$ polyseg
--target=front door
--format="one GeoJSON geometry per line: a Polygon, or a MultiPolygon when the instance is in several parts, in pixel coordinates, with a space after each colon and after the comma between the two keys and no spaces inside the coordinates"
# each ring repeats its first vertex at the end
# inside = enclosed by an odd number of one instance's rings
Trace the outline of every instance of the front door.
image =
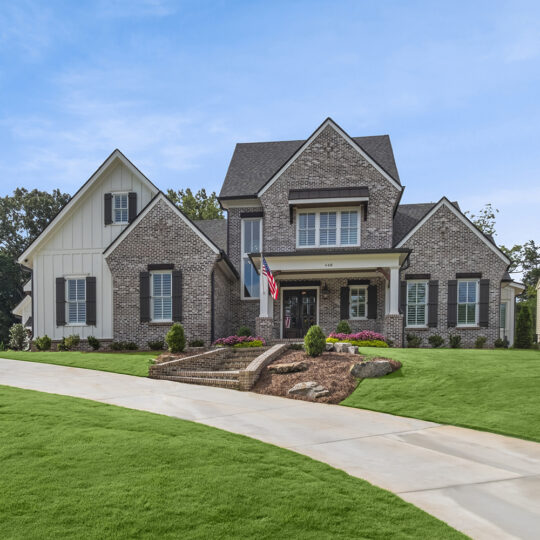
{"type": "Polygon", "coordinates": [[[313,289],[303,289],[299,290],[287,290],[283,291],[283,337],[288,339],[295,338],[303,338],[310,326],[316,324],[317,320],[317,291],[313,289]]]}

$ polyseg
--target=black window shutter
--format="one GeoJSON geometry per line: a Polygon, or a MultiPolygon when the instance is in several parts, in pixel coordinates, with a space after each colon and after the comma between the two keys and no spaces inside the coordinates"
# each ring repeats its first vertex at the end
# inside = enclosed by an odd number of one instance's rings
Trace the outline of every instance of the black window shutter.
{"type": "Polygon", "coordinates": [[[345,320],[349,319],[349,287],[341,287],[340,292],[340,319],[345,320]]]}
{"type": "Polygon", "coordinates": [[[65,279],[62,277],[58,277],[56,280],[56,326],[62,326],[66,324],[66,316],[65,297],[65,279]]]}
{"type": "Polygon", "coordinates": [[[436,280],[429,280],[428,303],[428,327],[437,327],[438,323],[438,306],[439,286],[439,282],[436,280]]]}
{"type": "Polygon", "coordinates": [[[89,326],[96,326],[96,277],[90,276],[86,278],[86,324],[89,326]]]}
{"type": "Polygon", "coordinates": [[[481,279],[480,282],[479,307],[479,326],[484,327],[489,327],[489,279],[481,279]]]}
{"type": "Polygon", "coordinates": [[[150,322],[150,272],[144,271],[140,273],[140,322],[150,322]]]}
{"type": "Polygon", "coordinates": [[[377,319],[377,285],[369,285],[367,289],[368,301],[368,311],[367,315],[368,319],[377,319]]]}
{"type": "Polygon", "coordinates": [[[128,196],[128,220],[130,224],[136,218],[137,214],[137,193],[135,192],[130,192],[128,196]]]}
{"type": "Polygon", "coordinates": [[[107,225],[112,223],[112,195],[111,193],[107,193],[105,194],[104,195],[104,224],[107,225]]]}
{"type": "Polygon", "coordinates": [[[172,270],[172,317],[173,321],[177,322],[181,322],[182,318],[182,270],[172,270]]]}
{"type": "Polygon", "coordinates": [[[407,282],[405,281],[401,281],[400,284],[400,310],[401,314],[405,315],[406,313],[407,299],[407,282]]]}
{"type": "Polygon", "coordinates": [[[457,324],[457,280],[448,280],[448,288],[447,311],[447,323],[448,327],[455,327],[457,324]]]}

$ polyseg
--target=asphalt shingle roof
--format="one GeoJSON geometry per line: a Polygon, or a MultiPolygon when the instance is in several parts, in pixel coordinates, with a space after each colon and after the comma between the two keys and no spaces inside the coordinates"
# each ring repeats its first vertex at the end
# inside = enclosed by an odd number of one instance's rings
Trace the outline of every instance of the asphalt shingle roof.
{"type": "MultiPolygon", "coordinates": [[[[292,156],[305,142],[305,140],[264,142],[250,143],[240,143],[236,145],[219,197],[239,197],[254,196],[266,183],[292,156]]],[[[389,135],[379,135],[381,136],[356,137],[352,139],[396,181],[400,183],[399,176],[395,162],[389,135]]]]}
{"type": "Polygon", "coordinates": [[[393,245],[397,245],[421,220],[437,203],[432,203],[405,204],[399,205],[394,217],[393,238],[393,245]]]}
{"type": "Polygon", "coordinates": [[[225,252],[227,252],[227,219],[212,219],[210,220],[194,220],[194,224],[213,242],[215,243],[217,247],[221,249],[225,252]]]}

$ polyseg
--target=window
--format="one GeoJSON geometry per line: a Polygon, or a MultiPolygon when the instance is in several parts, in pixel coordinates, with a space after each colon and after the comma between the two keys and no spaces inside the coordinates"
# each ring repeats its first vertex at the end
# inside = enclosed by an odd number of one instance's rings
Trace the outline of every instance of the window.
{"type": "Polygon", "coordinates": [[[119,223],[121,224],[128,223],[128,193],[120,193],[118,194],[113,194],[113,219],[114,223],[119,223]]]}
{"type": "Polygon", "coordinates": [[[66,279],[67,296],[66,310],[67,308],[67,323],[75,325],[80,324],[84,325],[86,322],[86,280],[83,278],[78,278],[74,279],[66,279]]]}
{"type": "Polygon", "coordinates": [[[507,304],[508,303],[504,302],[500,304],[500,329],[505,331],[506,327],[506,318],[507,304]]]}
{"type": "Polygon", "coordinates": [[[332,210],[301,212],[297,212],[297,247],[349,246],[355,246],[359,245],[359,210],[337,210],[332,210]]]}
{"type": "Polygon", "coordinates": [[[260,291],[259,281],[260,277],[250,260],[247,254],[260,252],[262,241],[261,227],[262,221],[258,218],[252,219],[242,219],[242,236],[241,240],[242,244],[242,299],[258,299],[260,291]]]}
{"type": "Polygon", "coordinates": [[[476,326],[478,319],[478,281],[459,281],[458,283],[457,320],[458,326],[476,326]]]}
{"type": "Polygon", "coordinates": [[[423,281],[407,281],[407,318],[406,325],[410,327],[422,327],[426,326],[427,308],[427,282],[423,281]]]}
{"type": "Polygon", "coordinates": [[[350,317],[352,319],[362,319],[367,318],[367,287],[350,287],[350,297],[349,301],[350,317]]]}
{"type": "Polygon", "coordinates": [[[171,272],[152,272],[151,277],[151,307],[152,321],[172,321],[172,276],[171,272]]]}

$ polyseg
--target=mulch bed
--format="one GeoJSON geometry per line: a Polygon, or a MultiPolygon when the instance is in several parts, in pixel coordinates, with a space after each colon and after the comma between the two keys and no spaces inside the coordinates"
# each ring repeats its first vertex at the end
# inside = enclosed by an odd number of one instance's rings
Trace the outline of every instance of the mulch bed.
{"type": "Polygon", "coordinates": [[[349,371],[352,364],[362,361],[363,357],[359,355],[341,353],[327,352],[316,358],[311,358],[302,351],[289,350],[270,364],[278,364],[305,361],[309,366],[307,371],[283,374],[272,373],[265,367],[252,391],[262,394],[279,396],[309,401],[314,401],[326,403],[339,403],[354,391],[357,385],[357,379],[350,375],[349,371]],[[315,400],[302,396],[288,395],[287,391],[299,382],[315,381],[329,390],[329,395],[315,400]]]}

